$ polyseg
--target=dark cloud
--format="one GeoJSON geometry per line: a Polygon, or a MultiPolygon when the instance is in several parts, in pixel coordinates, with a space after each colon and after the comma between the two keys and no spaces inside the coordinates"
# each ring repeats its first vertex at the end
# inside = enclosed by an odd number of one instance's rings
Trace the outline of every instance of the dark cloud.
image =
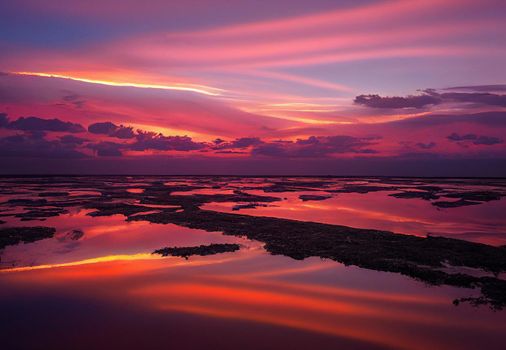
{"type": "Polygon", "coordinates": [[[476,145],[492,145],[499,144],[503,143],[503,140],[499,138],[495,137],[483,136],[479,136],[473,143],[476,145]]]}
{"type": "Polygon", "coordinates": [[[75,135],[65,135],[61,137],[60,138],[60,142],[64,144],[71,144],[80,145],[89,140],[87,140],[87,139],[74,136],[75,135]]]}
{"type": "Polygon", "coordinates": [[[422,149],[426,149],[425,150],[434,148],[436,145],[436,143],[435,142],[423,143],[419,142],[421,143],[416,143],[416,146],[422,149]]]}
{"type": "Polygon", "coordinates": [[[101,142],[88,144],[87,147],[93,150],[96,154],[97,155],[103,157],[118,157],[122,156],[122,151],[120,150],[126,146],[123,144],[116,143],[112,142],[106,142],[108,141],[104,142],[101,142]]]}
{"type": "Polygon", "coordinates": [[[64,122],[58,119],[44,119],[36,117],[22,117],[14,121],[9,122],[6,127],[10,129],[28,131],[48,131],[63,132],[78,133],[86,131],[80,124],[69,122],[64,122]]]}
{"type": "Polygon", "coordinates": [[[57,140],[48,141],[44,138],[44,134],[39,131],[35,131],[22,134],[8,136],[0,139],[0,156],[5,157],[47,158],[56,159],[76,159],[85,157],[85,155],[74,148],[74,145],[65,144],[57,140]]]}
{"type": "Polygon", "coordinates": [[[405,97],[382,97],[376,94],[372,95],[359,95],[354,99],[354,103],[368,107],[375,108],[386,108],[390,109],[405,108],[422,108],[431,105],[436,105],[441,103],[442,101],[440,97],[427,94],[417,95],[412,95],[405,97]]]}
{"type": "Polygon", "coordinates": [[[0,113],[0,128],[3,128],[7,126],[9,122],[7,116],[7,114],[5,113],[0,113]]]}
{"type": "Polygon", "coordinates": [[[466,86],[462,86],[452,87],[444,89],[445,90],[461,90],[465,91],[486,92],[499,92],[506,91],[506,84],[497,84],[495,85],[488,85],[466,86]]]}
{"type": "Polygon", "coordinates": [[[130,145],[131,149],[136,151],[153,150],[166,151],[170,150],[181,151],[190,151],[203,149],[207,146],[203,143],[195,142],[188,136],[166,136],[152,132],[144,132],[139,130],[134,143],[130,145]]]}
{"type": "Polygon", "coordinates": [[[491,106],[495,106],[506,107],[506,95],[501,95],[489,93],[477,93],[479,92],[471,93],[458,93],[455,92],[451,93],[444,93],[439,95],[442,100],[446,102],[453,102],[470,103],[481,104],[491,106]]]}
{"type": "Polygon", "coordinates": [[[217,151],[214,153],[223,154],[247,154],[247,152],[243,151],[224,150],[222,151],[217,151]]]}
{"type": "Polygon", "coordinates": [[[95,123],[88,126],[88,132],[92,133],[93,134],[99,134],[108,135],[116,131],[117,127],[116,125],[110,122],[97,122],[99,123],[95,123]]]}
{"type": "Polygon", "coordinates": [[[34,130],[36,131],[27,131],[23,134],[30,138],[35,139],[43,139],[48,134],[44,131],[34,130]]]}
{"type": "Polygon", "coordinates": [[[360,138],[343,135],[336,136],[321,136],[323,137],[312,136],[306,139],[299,139],[294,142],[277,142],[263,143],[253,148],[252,154],[257,155],[280,157],[309,158],[314,158],[325,157],[334,154],[352,153],[359,154],[374,154],[378,152],[367,147],[375,144],[374,140],[378,140],[378,137],[360,138]]]}
{"type": "Polygon", "coordinates": [[[451,92],[439,93],[432,89],[426,89],[419,95],[411,95],[404,97],[395,96],[393,97],[382,97],[376,94],[372,95],[360,95],[355,98],[354,103],[372,108],[398,109],[407,108],[414,108],[419,109],[443,103],[469,103],[492,106],[506,107],[506,95],[497,94],[486,92],[451,92]]]}
{"type": "Polygon", "coordinates": [[[470,134],[460,135],[456,133],[452,133],[451,135],[447,136],[447,139],[451,141],[464,141],[471,140],[475,140],[479,137],[475,134],[470,134]]]}
{"type": "Polygon", "coordinates": [[[132,127],[125,127],[121,125],[112,133],[108,136],[115,137],[121,139],[131,139],[135,137],[135,135],[134,131],[132,127]]]}
{"type": "Polygon", "coordinates": [[[228,142],[226,142],[220,139],[215,140],[214,143],[219,140],[215,149],[223,150],[224,149],[242,149],[247,148],[253,146],[257,146],[263,143],[263,142],[260,138],[254,137],[248,137],[246,138],[241,138],[228,142]]]}
{"type": "Polygon", "coordinates": [[[282,144],[276,143],[267,143],[253,149],[252,152],[253,155],[257,155],[270,156],[276,157],[287,156],[288,154],[288,147],[284,147],[282,144]]]}
{"type": "Polygon", "coordinates": [[[407,129],[440,126],[455,123],[469,123],[478,124],[490,127],[495,127],[502,128],[506,127],[506,111],[501,111],[497,112],[487,112],[471,114],[456,114],[452,115],[450,114],[446,115],[438,114],[427,115],[383,123],[391,126],[398,126],[407,129]]]}
{"type": "Polygon", "coordinates": [[[134,131],[132,127],[126,127],[122,125],[118,126],[111,122],[100,122],[89,125],[88,130],[90,133],[107,135],[108,136],[123,139],[130,139],[135,137],[134,131]]]}
{"type": "Polygon", "coordinates": [[[83,108],[83,107],[86,102],[80,95],[74,93],[70,93],[68,94],[63,96],[62,99],[64,102],[69,103],[75,107],[79,109],[83,108]]]}
{"type": "Polygon", "coordinates": [[[499,144],[503,143],[503,140],[497,137],[487,136],[472,134],[468,134],[460,135],[456,133],[452,133],[451,135],[447,136],[447,139],[454,142],[469,142],[475,145],[492,145],[499,144]]]}

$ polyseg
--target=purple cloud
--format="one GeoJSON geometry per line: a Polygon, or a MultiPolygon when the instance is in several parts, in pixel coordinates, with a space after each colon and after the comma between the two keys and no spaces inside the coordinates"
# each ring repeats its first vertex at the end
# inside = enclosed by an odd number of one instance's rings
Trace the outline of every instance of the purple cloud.
{"type": "Polygon", "coordinates": [[[99,134],[108,135],[112,133],[117,129],[116,125],[110,122],[97,122],[99,123],[95,123],[88,126],[88,132],[92,133],[93,134],[99,134]]]}
{"type": "Polygon", "coordinates": [[[405,97],[382,97],[376,94],[370,95],[359,95],[354,99],[354,103],[360,105],[373,108],[387,108],[391,109],[404,108],[422,108],[431,105],[436,105],[441,103],[442,101],[440,97],[427,94],[419,95],[412,95],[405,97]]]}
{"type": "Polygon", "coordinates": [[[135,135],[134,131],[132,127],[125,127],[121,125],[112,133],[108,136],[115,137],[121,139],[131,139],[135,137],[135,135]]]}
{"type": "Polygon", "coordinates": [[[425,150],[434,148],[436,145],[436,143],[435,142],[423,143],[419,142],[421,143],[416,143],[416,146],[422,149],[426,149],[425,150]]]}
{"type": "Polygon", "coordinates": [[[82,97],[77,94],[71,93],[70,94],[63,96],[62,99],[65,103],[69,103],[74,106],[74,107],[79,109],[83,108],[83,107],[86,102],[86,101],[80,98],[82,97]]]}
{"type": "Polygon", "coordinates": [[[378,137],[366,138],[360,138],[343,135],[335,136],[312,136],[306,139],[299,139],[294,142],[278,142],[264,143],[252,149],[252,154],[257,155],[279,157],[308,158],[316,158],[325,157],[334,154],[352,153],[361,154],[373,154],[378,152],[367,147],[373,145],[378,137]]]}
{"type": "Polygon", "coordinates": [[[122,156],[122,152],[121,149],[126,145],[117,143],[104,141],[106,142],[104,142],[92,143],[87,145],[87,147],[93,150],[96,154],[97,155],[101,157],[118,157],[122,156]]]}
{"type": "Polygon", "coordinates": [[[0,128],[3,128],[7,126],[9,122],[8,117],[7,119],[7,114],[5,113],[0,113],[0,128]]]}
{"type": "Polygon", "coordinates": [[[475,134],[470,134],[460,135],[456,133],[452,133],[451,135],[447,136],[447,139],[451,141],[462,141],[475,140],[479,137],[475,134]]]}
{"type": "Polygon", "coordinates": [[[256,137],[244,137],[246,138],[241,138],[228,142],[226,142],[220,139],[215,140],[214,143],[217,144],[216,149],[222,150],[223,149],[242,149],[247,148],[253,146],[257,146],[263,143],[263,142],[260,138],[256,137]]]}
{"type": "Polygon", "coordinates": [[[152,150],[166,151],[170,150],[181,151],[188,151],[204,149],[207,146],[203,143],[195,142],[188,136],[166,136],[152,132],[144,132],[139,130],[134,143],[130,145],[130,149],[137,151],[152,150]]]}
{"type": "Polygon", "coordinates": [[[501,95],[489,93],[445,93],[437,95],[444,101],[447,102],[473,103],[477,104],[481,104],[491,106],[495,106],[506,107],[506,95],[501,95]]]}
{"type": "Polygon", "coordinates": [[[394,96],[392,97],[382,97],[376,94],[368,95],[359,95],[354,99],[355,104],[361,105],[372,108],[398,109],[407,108],[414,108],[419,109],[434,105],[445,103],[471,103],[492,106],[506,107],[506,95],[483,92],[453,92],[439,93],[432,89],[425,89],[421,95],[409,95],[405,97],[394,96]]]}
{"type": "Polygon", "coordinates": [[[452,87],[444,89],[445,90],[461,90],[465,91],[486,92],[499,92],[506,91],[506,84],[496,84],[494,85],[486,85],[466,86],[462,86],[452,87]]]}
{"type": "Polygon", "coordinates": [[[492,145],[499,144],[503,143],[503,140],[499,138],[495,137],[483,136],[479,136],[473,143],[476,145],[492,145]]]}
{"type": "Polygon", "coordinates": [[[83,158],[85,155],[75,149],[75,145],[69,144],[65,144],[57,140],[49,141],[44,138],[44,134],[40,130],[23,134],[8,136],[0,139],[0,156],[5,157],[17,157],[40,158],[71,159],[83,158]]]}
{"type": "Polygon", "coordinates": [[[135,133],[132,127],[126,127],[122,125],[118,126],[111,122],[98,122],[88,126],[88,132],[95,134],[100,134],[121,139],[131,139],[135,137],[135,133]]]}
{"type": "Polygon", "coordinates": [[[481,135],[481,136],[474,134],[470,134],[460,135],[456,133],[452,133],[451,135],[447,136],[447,139],[454,142],[463,142],[470,141],[472,144],[477,145],[492,145],[499,144],[503,143],[503,140],[497,137],[489,136],[485,136],[481,135]]]}
{"type": "Polygon", "coordinates": [[[58,119],[44,119],[36,117],[22,117],[14,121],[8,122],[6,126],[7,128],[15,130],[30,131],[46,131],[63,132],[78,133],[86,131],[80,124],[69,122],[64,122],[58,119]]]}
{"type": "Polygon", "coordinates": [[[77,137],[73,135],[65,135],[61,137],[60,138],[61,143],[66,144],[70,144],[81,145],[88,140],[84,138],[77,137]]]}

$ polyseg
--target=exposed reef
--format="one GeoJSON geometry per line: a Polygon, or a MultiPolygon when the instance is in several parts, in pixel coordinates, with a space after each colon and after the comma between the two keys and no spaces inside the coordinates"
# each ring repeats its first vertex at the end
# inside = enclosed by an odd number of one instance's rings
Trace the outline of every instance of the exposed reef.
{"type": "Polygon", "coordinates": [[[47,219],[45,218],[58,216],[62,214],[68,213],[68,211],[64,209],[60,208],[39,208],[31,210],[25,212],[16,214],[15,217],[21,218],[21,221],[29,221],[36,220],[43,221],[47,219]]]}
{"type": "Polygon", "coordinates": [[[461,273],[451,274],[440,270],[446,265],[477,268],[495,275],[506,270],[506,249],[454,239],[432,236],[425,238],[376,230],[358,229],[342,226],[265,217],[255,217],[244,215],[221,213],[198,209],[179,212],[162,212],[127,218],[133,221],[144,220],[154,223],[166,224],[171,223],[191,228],[222,232],[229,235],[242,236],[265,243],[265,249],[271,253],[284,255],[298,260],[314,256],[331,259],[346,264],[374,270],[399,273],[433,285],[446,285],[469,288],[481,288],[481,303],[488,303],[492,308],[500,309],[506,306],[506,281],[493,277],[477,277],[461,273]]]}
{"type": "Polygon", "coordinates": [[[331,196],[327,195],[300,195],[299,198],[300,199],[303,201],[318,201],[325,200],[331,198],[331,196]]]}
{"type": "Polygon", "coordinates": [[[38,197],[61,197],[68,196],[69,194],[69,192],[65,192],[61,191],[63,192],[45,192],[39,193],[38,197]]]}
{"type": "Polygon", "coordinates": [[[481,204],[480,202],[464,200],[465,199],[461,199],[457,201],[443,201],[433,202],[432,205],[433,205],[440,208],[453,208],[467,206],[473,205],[477,205],[481,204]]]}
{"type": "Polygon", "coordinates": [[[245,204],[238,204],[233,206],[232,209],[233,211],[237,211],[243,209],[254,209],[258,207],[267,207],[267,205],[266,204],[256,203],[247,203],[245,204]]]}
{"type": "Polygon", "coordinates": [[[22,242],[27,243],[33,242],[44,239],[53,237],[57,231],[51,227],[35,226],[37,227],[18,227],[0,228],[0,250],[10,245],[14,245],[22,242]]]}
{"type": "Polygon", "coordinates": [[[440,197],[432,192],[426,191],[404,191],[406,192],[402,192],[391,194],[389,194],[389,196],[397,198],[408,199],[412,199],[419,198],[425,200],[435,200],[440,198],[440,197]]]}
{"type": "Polygon", "coordinates": [[[240,249],[240,245],[236,244],[212,244],[208,245],[203,245],[192,247],[168,247],[156,250],[152,254],[159,254],[163,256],[175,256],[182,257],[187,259],[191,256],[195,255],[204,256],[212,255],[229,252],[234,252],[240,249]]]}
{"type": "MultiPolygon", "coordinates": [[[[266,195],[270,192],[322,191],[328,193],[352,193],[363,194],[371,192],[390,191],[393,198],[426,200],[438,208],[453,208],[498,200],[505,196],[506,181],[498,179],[493,180],[372,178],[359,181],[355,179],[327,178],[320,180],[300,178],[282,178],[265,180],[267,186],[241,186],[242,178],[226,177],[165,178],[145,177],[137,181],[129,177],[112,177],[17,178],[3,181],[0,191],[7,199],[0,204],[5,211],[0,215],[7,217],[15,216],[24,220],[39,220],[66,213],[71,207],[91,209],[90,216],[106,216],[122,214],[130,221],[146,221],[163,224],[174,224],[191,228],[220,232],[228,235],[241,236],[264,243],[266,251],[298,259],[319,257],[372,270],[398,273],[430,284],[480,289],[481,294],[477,297],[461,299],[455,302],[469,302],[475,305],[487,304],[496,309],[506,308],[506,281],[497,276],[506,270],[506,249],[462,240],[431,236],[426,238],[370,229],[359,229],[343,226],[266,217],[259,217],[202,210],[203,204],[215,202],[237,203],[235,210],[267,205],[282,200],[276,196],[266,195]],[[450,273],[443,270],[448,266],[481,269],[481,277],[464,273],[450,273]],[[199,189],[232,190],[232,193],[201,194],[197,193],[177,194],[173,192],[188,192],[199,189]],[[489,190],[462,191],[462,183],[471,186],[488,186],[489,190]],[[92,192],[74,196],[62,195],[74,190],[92,192]],[[259,191],[255,194],[247,193],[249,189],[259,191]],[[137,187],[144,191],[128,191],[137,187]],[[10,194],[23,198],[9,198],[10,194]]],[[[56,231],[49,227],[0,228],[0,248],[13,244],[53,237],[56,231]]],[[[214,249],[202,247],[166,247],[168,255],[189,256],[194,252],[206,254],[214,249]]],[[[328,195],[300,195],[300,200],[325,200],[328,195]]],[[[75,233],[68,239],[79,239],[83,234],[75,233]]],[[[164,255],[164,249],[155,252],[164,255]]]]}

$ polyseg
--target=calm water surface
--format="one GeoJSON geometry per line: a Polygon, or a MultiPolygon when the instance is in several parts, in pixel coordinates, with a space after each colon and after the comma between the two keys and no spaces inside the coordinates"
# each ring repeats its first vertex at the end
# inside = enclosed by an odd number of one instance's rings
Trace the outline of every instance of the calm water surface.
{"type": "MultiPolygon", "coordinates": [[[[51,191],[69,192],[65,198],[99,195],[101,189],[76,187],[60,178],[52,184],[37,185],[37,178],[29,182],[3,178],[1,201],[2,227],[29,226],[47,226],[57,228],[55,237],[30,243],[7,246],[0,253],[0,325],[3,346],[9,349],[156,349],[176,346],[186,348],[235,348],[408,349],[503,349],[506,341],[506,311],[493,311],[486,307],[473,307],[467,304],[453,305],[453,299],[476,295],[474,290],[446,287],[433,287],[397,274],[373,271],[315,258],[300,261],[267,253],[261,243],[242,238],[169,224],[163,225],[140,221],[127,222],[124,215],[91,217],[92,210],[79,205],[66,207],[67,212],[44,220],[23,221],[13,215],[27,210],[23,205],[5,205],[9,199],[39,199],[39,193],[51,191]],[[237,252],[185,259],[151,254],[154,250],[168,246],[193,246],[212,243],[238,243],[242,248],[237,252]]],[[[325,188],[308,186],[297,191],[264,192],[266,188],[280,179],[158,178],[168,186],[198,184],[204,188],[168,193],[167,195],[232,194],[236,191],[278,197],[282,200],[254,208],[236,210],[237,202],[206,203],[204,209],[244,214],[277,217],[391,231],[422,236],[434,234],[496,245],[506,245],[506,198],[463,207],[442,209],[423,199],[402,199],[389,196],[400,189],[361,193],[333,192],[346,184],[370,184],[370,179],[331,179],[325,188]],[[299,195],[321,193],[330,197],[323,200],[300,200],[299,195]]],[[[127,186],[128,193],[141,195],[152,178],[127,178],[119,180],[108,180],[111,187],[127,186]]],[[[496,183],[487,185],[444,184],[447,191],[501,190],[496,183]]],[[[48,202],[61,200],[57,197],[47,197],[48,202]]]]}

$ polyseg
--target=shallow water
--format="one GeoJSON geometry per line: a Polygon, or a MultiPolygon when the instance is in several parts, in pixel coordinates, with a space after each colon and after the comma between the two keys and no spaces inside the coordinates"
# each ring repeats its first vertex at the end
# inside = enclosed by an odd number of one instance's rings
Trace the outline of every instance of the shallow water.
{"type": "MultiPolygon", "coordinates": [[[[199,348],[323,348],[474,349],[478,347],[501,349],[506,339],[506,311],[493,311],[486,307],[473,307],[468,304],[452,305],[453,299],[475,295],[477,291],[461,288],[430,286],[397,274],[368,270],[314,257],[302,261],[267,253],[260,242],[171,224],[155,224],[144,221],[126,221],[125,215],[89,216],[94,210],[77,205],[64,208],[69,212],[41,220],[24,221],[11,215],[26,211],[24,206],[5,204],[10,199],[38,199],[41,192],[57,191],[95,195],[105,189],[89,187],[99,180],[84,178],[78,184],[57,179],[36,187],[37,179],[3,179],[1,200],[5,223],[0,226],[47,226],[57,228],[53,238],[5,247],[0,256],[0,328],[5,335],[2,341],[8,349],[103,349],[107,348],[150,349],[170,347],[199,348]],[[185,259],[151,254],[154,250],[169,246],[194,246],[212,243],[238,243],[242,248],[237,252],[185,259]],[[88,185],[86,194],[75,187],[88,185]]],[[[254,209],[231,210],[238,202],[206,203],[202,208],[251,215],[271,216],[385,230],[423,236],[429,233],[497,245],[505,244],[505,198],[466,207],[439,209],[426,200],[394,198],[388,195],[397,191],[368,192],[363,194],[326,192],[333,196],[326,200],[302,201],[298,196],[342,188],[343,183],[370,184],[370,179],[323,179],[330,184],[324,189],[309,186],[296,192],[264,192],[262,188],[280,179],[177,178],[107,178],[107,186],[124,189],[130,195],[146,195],[150,183],[155,181],[171,185],[193,185],[205,188],[168,192],[166,196],[201,194],[231,194],[235,190],[276,197],[283,199],[254,209]]],[[[501,189],[495,183],[488,185],[444,184],[450,190],[501,189]]],[[[139,199],[114,195],[114,200],[137,204],[139,199]]],[[[171,207],[146,204],[148,211],[171,207]]],[[[50,197],[45,206],[62,199],[50,197]]]]}
{"type": "MultiPolygon", "coordinates": [[[[388,195],[398,191],[371,192],[366,194],[346,193],[334,195],[330,199],[302,201],[299,196],[305,194],[315,194],[315,192],[300,191],[302,192],[283,192],[274,194],[283,198],[281,202],[276,202],[264,207],[240,209],[239,213],[248,215],[276,217],[298,220],[319,222],[361,228],[384,230],[420,236],[434,235],[467,240],[494,245],[506,245],[506,208],[506,199],[476,205],[453,208],[437,208],[428,201],[417,199],[399,199],[388,195]]],[[[202,208],[222,212],[234,212],[235,201],[222,203],[208,203],[202,208]]],[[[263,194],[263,191],[246,191],[255,194],[263,194]]]]}

